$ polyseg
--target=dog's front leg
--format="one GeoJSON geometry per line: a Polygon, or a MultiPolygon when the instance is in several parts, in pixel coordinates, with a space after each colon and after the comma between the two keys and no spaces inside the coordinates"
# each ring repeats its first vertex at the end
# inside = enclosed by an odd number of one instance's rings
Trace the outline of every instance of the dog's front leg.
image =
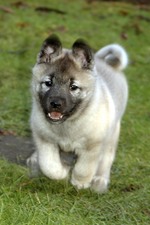
{"type": "Polygon", "coordinates": [[[120,130],[120,122],[118,122],[118,123],[116,126],[113,130],[112,134],[108,138],[106,143],[104,144],[103,149],[101,152],[100,159],[96,174],[93,179],[91,187],[93,190],[99,193],[102,193],[107,191],[108,186],[110,177],[110,173],[113,161],[114,161],[115,155],[116,150],[119,136],[120,130]]]}
{"type": "Polygon", "coordinates": [[[36,138],[36,142],[38,158],[38,164],[41,171],[44,175],[52,179],[56,179],[58,180],[66,178],[70,169],[70,167],[65,165],[61,163],[60,157],[59,150],[57,147],[57,145],[50,143],[40,139],[41,138],[36,138]]]}
{"type": "Polygon", "coordinates": [[[68,174],[70,168],[69,167],[62,164],[61,162],[58,148],[51,144],[43,144],[45,145],[41,146],[41,150],[39,152],[39,162],[40,168],[43,173],[43,174],[52,179],[56,179],[58,180],[66,178],[68,174]]]}
{"type": "Polygon", "coordinates": [[[93,177],[95,174],[97,169],[99,157],[99,151],[100,147],[99,145],[96,149],[88,150],[90,151],[84,150],[82,150],[82,151],[78,157],[78,159],[73,169],[72,174],[71,183],[76,187],[79,189],[83,189],[87,188],[91,186],[91,184],[93,177]]]}

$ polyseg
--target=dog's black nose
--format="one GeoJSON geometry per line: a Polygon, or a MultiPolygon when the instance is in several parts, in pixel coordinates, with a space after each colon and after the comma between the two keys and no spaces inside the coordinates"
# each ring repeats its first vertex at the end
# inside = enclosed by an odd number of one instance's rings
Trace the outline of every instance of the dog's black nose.
{"type": "Polygon", "coordinates": [[[61,99],[54,99],[52,100],[51,100],[50,104],[53,109],[61,109],[63,107],[64,103],[65,102],[61,99]]]}
{"type": "Polygon", "coordinates": [[[52,100],[51,105],[53,108],[57,108],[61,107],[61,104],[59,102],[53,101],[52,100]]]}

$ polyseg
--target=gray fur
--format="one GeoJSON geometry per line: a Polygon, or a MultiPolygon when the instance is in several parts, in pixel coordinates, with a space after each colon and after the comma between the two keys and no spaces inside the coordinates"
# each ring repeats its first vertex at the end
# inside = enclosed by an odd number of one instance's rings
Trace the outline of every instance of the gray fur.
{"type": "Polygon", "coordinates": [[[90,188],[98,192],[106,192],[110,177],[110,172],[112,164],[114,160],[120,131],[120,123],[126,107],[128,95],[128,88],[126,79],[121,70],[127,66],[127,55],[124,49],[118,45],[110,45],[100,49],[94,56],[91,49],[87,44],[80,40],[76,41],[73,45],[71,50],[62,49],[59,39],[55,37],[56,39],[50,37],[44,44],[39,54],[37,62],[33,69],[32,90],[33,104],[32,102],[31,125],[33,136],[37,150],[27,161],[31,171],[31,174],[36,175],[36,169],[51,179],[62,179],[67,178],[71,172],[71,183],[78,188],[90,188]]]}

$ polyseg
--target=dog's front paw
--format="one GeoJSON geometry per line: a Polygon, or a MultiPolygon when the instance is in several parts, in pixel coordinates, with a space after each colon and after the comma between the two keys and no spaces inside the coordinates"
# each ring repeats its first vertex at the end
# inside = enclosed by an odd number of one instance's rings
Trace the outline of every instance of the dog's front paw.
{"type": "Polygon", "coordinates": [[[91,182],[84,179],[83,180],[81,179],[79,180],[73,176],[72,177],[71,182],[73,186],[74,186],[78,189],[85,189],[90,187],[91,186],[91,182]]]}
{"type": "Polygon", "coordinates": [[[109,180],[101,176],[95,176],[92,181],[91,188],[93,190],[98,193],[105,193],[107,191],[108,187],[109,180]]]}

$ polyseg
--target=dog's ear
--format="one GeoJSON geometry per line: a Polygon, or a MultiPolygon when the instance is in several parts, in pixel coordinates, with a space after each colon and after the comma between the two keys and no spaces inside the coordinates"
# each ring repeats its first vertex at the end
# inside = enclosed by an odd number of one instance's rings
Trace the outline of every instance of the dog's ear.
{"type": "Polygon", "coordinates": [[[39,54],[38,55],[37,59],[37,63],[47,63],[51,62],[51,59],[58,56],[60,53],[61,55],[62,49],[62,45],[59,39],[56,35],[52,35],[50,36],[44,41],[39,54]]]}
{"type": "Polygon", "coordinates": [[[80,64],[83,69],[92,69],[93,67],[93,53],[91,49],[87,43],[81,39],[77,39],[79,40],[76,40],[72,47],[72,51],[73,55],[77,61],[79,61],[80,64]]]}

